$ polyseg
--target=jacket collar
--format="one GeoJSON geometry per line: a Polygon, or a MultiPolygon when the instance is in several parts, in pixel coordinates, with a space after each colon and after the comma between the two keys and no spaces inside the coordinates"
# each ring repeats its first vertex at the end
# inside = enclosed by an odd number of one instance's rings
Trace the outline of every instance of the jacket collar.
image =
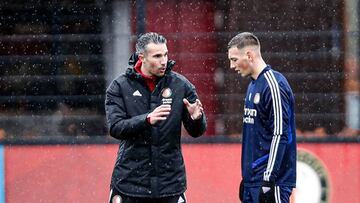
{"type": "Polygon", "coordinates": [[[263,74],[264,76],[264,73],[271,69],[271,66],[269,65],[267,65],[260,73],[257,78],[256,80],[254,80],[251,76],[251,80],[254,81],[255,81],[260,78],[263,74]]]}

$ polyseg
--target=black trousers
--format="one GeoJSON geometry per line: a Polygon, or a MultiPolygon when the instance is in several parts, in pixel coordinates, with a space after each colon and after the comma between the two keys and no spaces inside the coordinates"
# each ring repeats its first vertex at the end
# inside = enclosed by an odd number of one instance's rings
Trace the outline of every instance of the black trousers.
{"type": "Polygon", "coordinates": [[[185,194],[161,198],[146,198],[136,197],[132,197],[122,194],[119,192],[115,190],[111,190],[110,195],[109,203],[187,203],[186,199],[185,194]]]}

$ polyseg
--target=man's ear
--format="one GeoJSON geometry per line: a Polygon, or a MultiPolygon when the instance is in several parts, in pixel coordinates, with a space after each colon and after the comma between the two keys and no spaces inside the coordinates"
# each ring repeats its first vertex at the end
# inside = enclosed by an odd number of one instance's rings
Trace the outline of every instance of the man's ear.
{"type": "Polygon", "coordinates": [[[249,50],[247,50],[246,53],[247,59],[250,61],[252,61],[254,56],[253,57],[253,53],[249,50]]]}
{"type": "Polygon", "coordinates": [[[141,53],[137,55],[139,56],[138,57],[141,62],[144,62],[144,55],[145,54],[141,53]]]}

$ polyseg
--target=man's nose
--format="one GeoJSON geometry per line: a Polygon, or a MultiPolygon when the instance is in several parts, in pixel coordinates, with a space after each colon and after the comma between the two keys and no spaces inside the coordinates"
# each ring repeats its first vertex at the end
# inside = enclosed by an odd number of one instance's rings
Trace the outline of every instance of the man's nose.
{"type": "Polygon", "coordinates": [[[235,67],[235,66],[231,60],[230,62],[229,66],[230,64],[230,69],[234,69],[235,67]]]}

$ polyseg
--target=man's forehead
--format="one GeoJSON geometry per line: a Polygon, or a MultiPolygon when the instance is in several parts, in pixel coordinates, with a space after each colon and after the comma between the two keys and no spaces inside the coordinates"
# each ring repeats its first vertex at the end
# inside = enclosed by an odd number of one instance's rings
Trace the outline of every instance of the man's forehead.
{"type": "Polygon", "coordinates": [[[167,49],[167,47],[165,43],[154,44],[156,43],[150,43],[145,46],[147,47],[145,47],[148,52],[165,52],[169,51],[167,49]]]}

